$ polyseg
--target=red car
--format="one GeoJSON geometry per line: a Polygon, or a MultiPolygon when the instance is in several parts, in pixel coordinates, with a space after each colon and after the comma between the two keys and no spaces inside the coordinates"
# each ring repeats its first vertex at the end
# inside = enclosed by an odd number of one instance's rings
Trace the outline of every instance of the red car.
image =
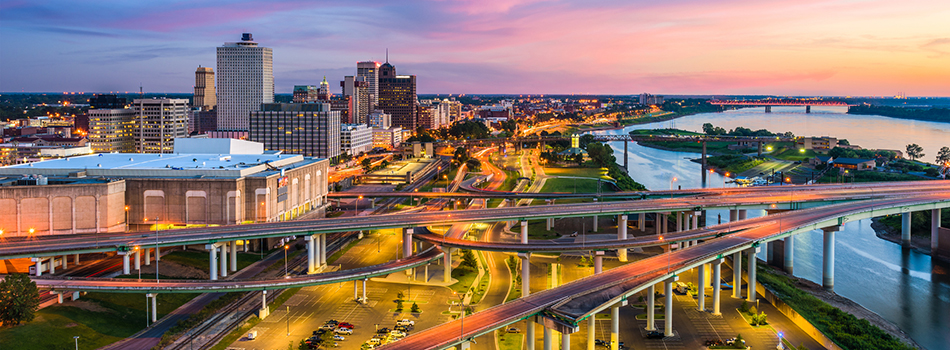
{"type": "Polygon", "coordinates": [[[354,328],[354,325],[350,323],[346,322],[342,322],[338,324],[337,327],[342,328],[347,328],[351,329],[354,328]]]}

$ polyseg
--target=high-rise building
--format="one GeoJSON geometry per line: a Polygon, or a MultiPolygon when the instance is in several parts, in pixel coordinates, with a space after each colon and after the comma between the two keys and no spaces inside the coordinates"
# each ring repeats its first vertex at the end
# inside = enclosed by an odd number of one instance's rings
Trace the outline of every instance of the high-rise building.
{"type": "Polygon", "coordinates": [[[218,107],[217,122],[219,131],[247,131],[249,126],[249,116],[251,111],[256,111],[262,103],[272,103],[274,95],[273,60],[272,48],[258,46],[253,40],[251,33],[243,33],[241,42],[229,42],[217,48],[217,103],[218,107]]]}
{"type": "Polygon", "coordinates": [[[216,104],[216,97],[214,81],[214,72],[212,68],[199,66],[195,72],[196,80],[194,88],[194,95],[193,106],[201,108],[203,110],[210,110],[215,108],[216,104]]]}
{"type": "Polygon", "coordinates": [[[332,158],[341,154],[340,141],[341,126],[339,112],[331,111],[330,103],[267,103],[261,105],[259,110],[250,112],[250,119],[249,140],[264,143],[265,148],[272,150],[281,150],[288,153],[324,158],[332,158]]]}
{"type": "Polygon", "coordinates": [[[135,152],[132,131],[132,127],[135,114],[135,110],[127,108],[125,98],[119,98],[115,95],[96,95],[89,100],[90,106],[88,113],[88,137],[92,151],[98,153],[110,153],[114,152],[123,153],[135,152]]]}
{"type": "Polygon", "coordinates": [[[151,99],[135,99],[132,104],[134,112],[132,131],[136,153],[172,153],[174,149],[174,138],[188,137],[188,99],[153,98],[151,99]]]}
{"type": "Polygon", "coordinates": [[[373,130],[364,124],[341,124],[341,148],[343,152],[355,156],[368,151],[372,149],[373,145],[373,130]]]}
{"type": "Polygon", "coordinates": [[[380,63],[372,61],[357,62],[357,77],[363,77],[363,81],[367,82],[367,90],[370,103],[368,110],[374,110],[378,104],[379,96],[379,73],[380,63]]]}
{"type": "Polygon", "coordinates": [[[327,81],[325,76],[324,76],[319,88],[317,92],[317,99],[321,101],[330,101],[332,97],[332,94],[329,89],[329,85],[327,81]]]}
{"type": "Polygon", "coordinates": [[[348,114],[350,117],[348,122],[353,123],[367,123],[366,118],[371,110],[370,107],[372,101],[370,101],[369,84],[365,81],[365,77],[361,76],[346,76],[341,83],[341,86],[343,91],[342,95],[348,99],[348,114]]]}
{"type": "Polygon", "coordinates": [[[293,92],[293,103],[308,103],[317,101],[317,87],[312,85],[295,85],[293,92]]]}
{"type": "Polygon", "coordinates": [[[398,126],[404,129],[415,131],[418,126],[417,115],[416,75],[396,75],[395,67],[387,61],[379,68],[379,97],[378,108],[391,115],[393,125],[398,126]]]}

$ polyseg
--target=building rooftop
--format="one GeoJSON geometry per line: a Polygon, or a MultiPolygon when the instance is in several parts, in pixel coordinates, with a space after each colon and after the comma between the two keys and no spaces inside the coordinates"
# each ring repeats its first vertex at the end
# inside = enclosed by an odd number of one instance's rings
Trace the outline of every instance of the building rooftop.
{"type": "Polygon", "coordinates": [[[174,177],[178,178],[193,177],[214,177],[235,178],[300,166],[320,161],[298,155],[264,154],[173,154],[110,153],[97,154],[0,167],[0,176],[25,176],[29,175],[66,176],[72,173],[83,171],[90,177],[174,177]]]}

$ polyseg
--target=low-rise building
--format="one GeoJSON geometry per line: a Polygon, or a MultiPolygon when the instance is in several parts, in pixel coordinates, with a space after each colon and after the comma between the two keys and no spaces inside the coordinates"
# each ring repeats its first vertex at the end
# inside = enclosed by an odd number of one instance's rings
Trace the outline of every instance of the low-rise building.
{"type": "Polygon", "coordinates": [[[380,148],[388,150],[392,150],[400,145],[403,139],[403,131],[401,127],[392,127],[388,128],[372,128],[373,136],[373,148],[380,148]]]}
{"type": "Polygon", "coordinates": [[[343,152],[355,156],[367,152],[373,148],[373,130],[364,124],[341,124],[341,147],[343,152]]]}

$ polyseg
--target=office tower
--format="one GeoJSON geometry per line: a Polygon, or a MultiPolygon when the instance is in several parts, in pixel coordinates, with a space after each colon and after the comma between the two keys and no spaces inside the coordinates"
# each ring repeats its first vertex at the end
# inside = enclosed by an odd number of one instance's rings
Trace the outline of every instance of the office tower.
{"type": "Polygon", "coordinates": [[[331,158],[340,155],[341,128],[339,112],[331,111],[330,103],[270,103],[262,104],[259,110],[250,112],[249,131],[249,140],[263,143],[268,150],[281,150],[288,153],[314,157],[331,158]]]}
{"type": "Polygon", "coordinates": [[[244,33],[240,42],[229,42],[217,48],[217,95],[218,113],[217,117],[218,131],[228,131],[247,132],[249,125],[249,115],[251,111],[257,111],[261,103],[272,103],[274,96],[273,61],[272,49],[259,46],[253,39],[251,33],[244,33]]]}
{"type": "Polygon", "coordinates": [[[293,103],[308,103],[317,101],[317,87],[312,85],[295,85],[293,92],[293,103]]]}
{"type": "Polygon", "coordinates": [[[342,152],[355,156],[370,151],[373,145],[373,130],[365,124],[341,124],[341,146],[342,152]]]}
{"type": "Polygon", "coordinates": [[[174,138],[188,137],[188,99],[153,98],[151,99],[135,99],[132,104],[134,112],[132,132],[135,143],[135,151],[139,153],[172,153],[174,149],[174,138]]]}
{"type": "Polygon", "coordinates": [[[380,110],[376,110],[368,116],[368,123],[371,127],[378,128],[387,129],[391,127],[391,116],[380,110]]]}
{"type": "Polygon", "coordinates": [[[367,123],[366,117],[372,109],[370,109],[371,102],[368,84],[363,76],[346,76],[341,83],[344,97],[348,98],[348,113],[350,117],[349,123],[367,123]]]}
{"type": "Polygon", "coordinates": [[[395,67],[387,61],[379,68],[379,95],[378,108],[391,115],[392,121],[392,125],[401,127],[407,130],[415,131],[418,126],[417,115],[416,75],[396,75],[395,67]]]}
{"type": "Polygon", "coordinates": [[[380,66],[379,62],[369,61],[357,63],[357,77],[363,77],[363,81],[367,82],[367,91],[369,95],[370,105],[368,106],[368,110],[374,110],[378,104],[379,96],[379,70],[380,66]]]}
{"type": "Polygon", "coordinates": [[[132,126],[135,114],[133,109],[126,108],[126,98],[120,98],[115,95],[94,95],[89,101],[90,107],[88,111],[88,125],[87,135],[92,151],[98,153],[109,153],[113,152],[130,153],[135,151],[132,130],[132,126]]]}
{"type": "Polygon", "coordinates": [[[203,110],[210,110],[215,108],[216,104],[216,97],[214,81],[214,72],[212,68],[199,66],[195,72],[196,82],[194,88],[194,96],[193,107],[197,107],[203,110]]]}

